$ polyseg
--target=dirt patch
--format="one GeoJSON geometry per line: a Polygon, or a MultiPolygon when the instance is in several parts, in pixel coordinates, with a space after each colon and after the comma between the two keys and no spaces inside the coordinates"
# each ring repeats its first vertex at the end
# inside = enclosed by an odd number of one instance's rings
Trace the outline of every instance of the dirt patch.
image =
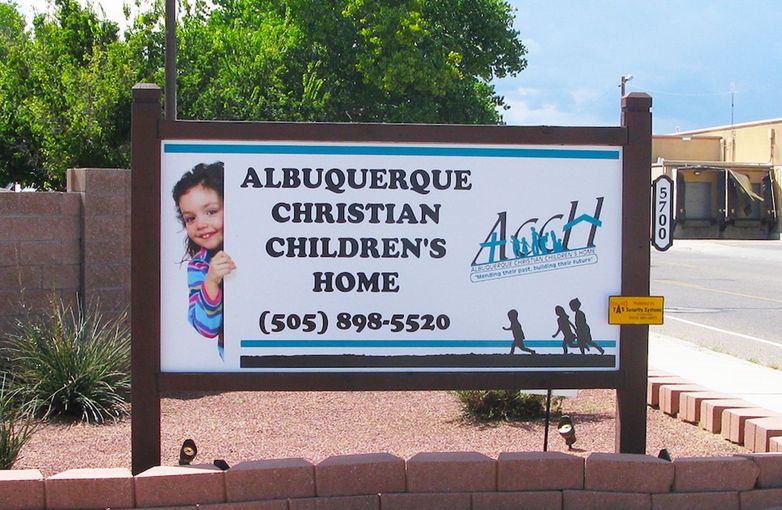
{"type": "MultiPolygon", "coordinates": [[[[192,437],[199,447],[196,462],[210,462],[219,458],[233,465],[243,461],[276,458],[301,457],[317,462],[331,455],[386,452],[406,458],[420,452],[447,451],[477,451],[493,457],[504,451],[543,451],[544,420],[526,423],[474,424],[462,418],[457,400],[449,392],[241,392],[205,395],[182,395],[162,400],[162,465],[176,465],[181,442],[192,437]]],[[[130,467],[130,419],[118,423],[100,426],[56,423],[43,424],[22,451],[15,469],[38,468],[46,477],[73,468],[130,467]]],[[[577,440],[571,453],[584,456],[594,452],[613,452],[615,433],[615,394],[613,390],[582,390],[576,398],[565,399],[562,410],[575,420],[577,440]]],[[[749,451],[703,430],[665,415],[658,410],[648,409],[647,432],[647,454],[655,455],[665,447],[673,457],[694,456],[726,456],[749,451]]],[[[568,451],[552,424],[549,435],[549,451],[568,451]]]]}

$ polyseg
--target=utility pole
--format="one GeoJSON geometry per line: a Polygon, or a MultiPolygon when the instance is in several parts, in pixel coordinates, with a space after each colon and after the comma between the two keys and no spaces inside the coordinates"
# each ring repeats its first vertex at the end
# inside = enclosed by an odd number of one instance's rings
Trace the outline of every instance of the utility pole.
{"type": "Polygon", "coordinates": [[[625,75],[621,76],[620,81],[620,98],[624,97],[625,95],[625,84],[634,78],[632,74],[627,74],[629,75],[625,75]]]}
{"type": "Polygon", "coordinates": [[[177,102],[176,79],[177,69],[176,56],[177,50],[176,27],[176,0],[166,0],[165,21],[166,38],[165,49],[165,119],[171,121],[176,120],[177,116],[177,102]]]}

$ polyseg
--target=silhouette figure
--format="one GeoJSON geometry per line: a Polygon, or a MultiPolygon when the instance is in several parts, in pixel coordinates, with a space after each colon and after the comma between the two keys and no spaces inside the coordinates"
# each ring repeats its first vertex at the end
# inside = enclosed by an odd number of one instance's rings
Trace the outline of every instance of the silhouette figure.
{"type": "Polygon", "coordinates": [[[510,321],[510,327],[503,327],[503,330],[512,331],[513,337],[513,342],[511,347],[510,354],[513,355],[517,347],[523,351],[533,354],[537,353],[533,350],[524,346],[525,336],[518,318],[518,312],[514,309],[510,309],[507,314],[510,321]]]}
{"type": "Polygon", "coordinates": [[[555,231],[552,230],[550,233],[551,233],[552,242],[553,246],[553,252],[558,253],[563,251],[563,243],[556,235],[555,231]]]}
{"type": "MultiPolygon", "coordinates": [[[[564,354],[568,354],[568,347],[578,347],[577,341],[577,337],[573,330],[575,326],[569,321],[569,317],[562,306],[555,306],[555,312],[558,317],[557,319],[558,329],[552,336],[553,339],[561,332],[563,335],[563,341],[562,345],[564,354]]],[[[584,348],[581,346],[581,353],[584,354],[584,348]]]]}
{"type": "Polygon", "coordinates": [[[521,243],[521,251],[523,256],[525,256],[529,255],[530,251],[529,245],[527,240],[526,238],[522,238],[521,243]]]}
{"type": "Polygon", "coordinates": [[[545,233],[540,236],[539,242],[540,250],[542,254],[545,254],[550,252],[547,246],[548,243],[549,233],[545,233]]]}
{"type": "Polygon", "coordinates": [[[521,248],[521,244],[518,238],[514,235],[511,236],[511,237],[513,249],[514,254],[516,258],[521,258],[522,256],[521,248]]]}
{"type": "Polygon", "coordinates": [[[591,330],[587,322],[584,312],[580,310],[581,304],[578,298],[574,298],[569,303],[570,308],[575,314],[575,331],[578,341],[578,345],[583,354],[584,347],[588,350],[593,346],[602,354],[604,354],[604,349],[595,343],[592,339],[591,330]]]}
{"type": "Polygon", "coordinates": [[[533,226],[531,229],[532,247],[532,256],[536,256],[541,254],[540,245],[540,235],[533,226]]]}

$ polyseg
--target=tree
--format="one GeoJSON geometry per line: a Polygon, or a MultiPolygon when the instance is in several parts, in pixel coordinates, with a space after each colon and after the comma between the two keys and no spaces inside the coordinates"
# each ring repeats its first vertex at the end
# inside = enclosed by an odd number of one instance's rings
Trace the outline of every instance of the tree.
{"type": "Polygon", "coordinates": [[[128,45],[118,39],[118,28],[115,23],[100,19],[90,6],[84,8],[75,0],[55,0],[54,16],[38,15],[34,20],[32,33],[25,32],[23,19],[12,5],[0,4],[1,51],[7,55],[0,63],[0,182],[19,182],[52,189],[63,188],[66,168],[83,166],[122,167],[128,165],[131,90],[139,75],[128,45]]]}
{"type": "Polygon", "coordinates": [[[230,118],[264,120],[374,121],[399,122],[500,123],[504,99],[496,94],[490,79],[518,73],[526,67],[525,49],[512,26],[513,17],[511,7],[502,0],[402,0],[394,2],[379,0],[215,0],[215,8],[209,12],[200,1],[189,6],[180,29],[179,67],[180,115],[185,118],[230,118]]]}
{"type": "MultiPolygon", "coordinates": [[[[518,74],[526,67],[526,51],[512,25],[512,8],[502,0],[239,0],[182,0],[178,28],[178,116],[183,119],[415,122],[440,123],[499,123],[504,103],[491,84],[492,78],[518,74]]],[[[129,163],[131,86],[140,81],[164,83],[163,0],[150,0],[121,37],[117,25],[100,17],[89,3],[84,7],[76,0],[53,0],[54,14],[37,16],[30,32],[13,4],[0,1],[0,184],[13,181],[56,189],[63,187],[66,168],[83,166],[126,167],[129,163]]]]}

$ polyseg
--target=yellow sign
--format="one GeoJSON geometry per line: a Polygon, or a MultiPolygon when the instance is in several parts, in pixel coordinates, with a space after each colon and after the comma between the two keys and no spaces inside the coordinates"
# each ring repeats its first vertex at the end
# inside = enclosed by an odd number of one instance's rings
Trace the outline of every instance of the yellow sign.
{"type": "Polygon", "coordinates": [[[642,296],[638,297],[624,296],[610,296],[609,301],[609,316],[608,320],[609,324],[616,325],[628,324],[637,325],[663,325],[664,298],[661,296],[642,296]]]}

